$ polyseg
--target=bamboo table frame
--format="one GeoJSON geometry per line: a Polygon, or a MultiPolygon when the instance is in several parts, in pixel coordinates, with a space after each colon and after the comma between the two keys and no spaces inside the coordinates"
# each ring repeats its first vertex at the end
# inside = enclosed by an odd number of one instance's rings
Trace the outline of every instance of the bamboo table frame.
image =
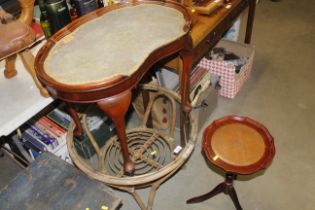
{"type": "Polygon", "coordinates": [[[192,57],[192,41],[189,33],[191,26],[191,19],[189,13],[185,7],[175,2],[166,0],[162,2],[156,1],[135,1],[127,3],[116,4],[105,8],[99,9],[73,22],[52,36],[41,49],[38,54],[35,61],[35,65],[38,78],[46,87],[53,98],[57,98],[69,103],[69,112],[76,123],[75,136],[79,137],[82,136],[82,127],[76,111],[72,103],[96,103],[101,110],[114,121],[116,130],[122,147],[124,158],[124,169],[127,174],[132,174],[134,170],[134,162],[129,158],[124,121],[125,115],[130,105],[132,95],[131,91],[140,81],[153,65],[162,59],[174,54],[179,54],[183,63],[183,68],[180,72],[180,83],[181,106],[184,113],[180,115],[183,123],[185,117],[191,110],[189,99],[189,79],[192,57]],[[138,69],[129,76],[118,75],[109,81],[79,85],[71,85],[58,82],[47,74],[44,67],[44,63],[50,51],[56,43],[82,25],[98,17],[117,9],[121,9],[125,7],[131,7],[142,4],[153,4],[173,8],[182,13],[185,20],[185,24],[183,30],[185,33],[174,41],[155,50],[149,55],[138,69]]]}
{"type": "MultiPolygon", "coordinates": [[[[180,169],[190,156],[194,148],[196,142],[198,130],[198,121],[195,117],[194,112],[190,112],[188,116],[189,121],[190,131],[187,135],[186,143],[180,153],[176,155],[173,154],[174,147],[176,142],[174,136],[176,116],[176,108],[180,101],[178,94],[165,88],[154,85],[141,85],[140,88],[145,91],[149,91],[155,94],[150,99],[140,127],[134,128],[127,131],[128,134],[132,133],[139,136],[129,138],[127,142],[133,144],[133,140],[141,139],[141,132],[151,132],[151,136],[143,140],[144,144],[137,143],[136,147],[129,146],[129,150],[132,159],[139,163],[139,160],[146,162],[149,167],[152,166],[153,170],[132,176],[125,176],[120,170],[118,173],[112,174],[109,167],[105,166],[104,162],[112,162],[114,165],[119,158],[108,157],[108,151],[110,146],[117,147],[115,144],[118,137],[115,136],[108,140],[105,146],[101,148],[97,144],[93,135],[89,130],[87,124],[87,119],[86,114],[83,115],[82,120],[83,127],[89,138],[95,150],[98,161],[94,166],[84,160],[78,153],[75,147],[73,135],[74,127],[75,126],[73,122],[70,124],[67,135],[67,144],[70,156],[77,167],[90,177],[113,187],[130,193],[134,198],[142,210],[151,210],[152,208],[156,192],[160,185],[173,175],[176,171],[180,169]],[[153,105],[159,97],[164,97],[171,104],[172,121],[170,124],[169,133],[168,135],[160,133],[158,130],[146,127],[149,115],[151,113],[153,105]],[[158,136],[163,136],[166,144],[167,144],[172,155],[171,161],[160,165],[158,161],[150,156],[146,150],[153,145],[158,136]],[[147,199],[147,203],[145,203],[137,191],[138,189],[150,187],[150,191],[147,199]]],[[[157,153],[166,154],[162,151],[156,150],[157,153]]]]}

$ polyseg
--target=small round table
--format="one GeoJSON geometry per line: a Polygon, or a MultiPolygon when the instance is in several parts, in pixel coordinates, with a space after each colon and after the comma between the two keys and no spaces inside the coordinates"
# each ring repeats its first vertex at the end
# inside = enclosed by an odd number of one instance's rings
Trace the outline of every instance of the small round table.
{"type": "Polygon", "coordinates": [[[213,190],[203,195],[192,198],[186,201],[189,203],[195,203],[204,201],[222,192],[230,196],[237,210],[243,210],[238,200],[236,192],[233,186],[233,182],[237,177],[238,174],[246,175],[254,173],[266,168],[271,162],[275,154],[275,148],[273,138],[267,129],[261,124],[247,117],[233,116],[228,116],[217,120],[207,127],[203,133],[202,147],[208,161],[219,167],[225,171],[226,175],[225,181],[216,186],[213,190]]]}

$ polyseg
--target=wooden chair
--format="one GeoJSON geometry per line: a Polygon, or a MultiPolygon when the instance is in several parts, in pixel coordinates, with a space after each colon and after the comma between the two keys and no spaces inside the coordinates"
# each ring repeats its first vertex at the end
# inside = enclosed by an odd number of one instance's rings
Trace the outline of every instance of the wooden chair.
{"type": "Polygon", "coordinates": [[[255,173],[266,168],[271,162],[275,154],[275,149],[273,139],[268,130],[261,124],[247,117],[233,116],[228,116],[217,120],[207,127],[203,133],[203,138],[202,147],[207,159],[214,165],[219,167],[225,171],[225,181],[216,186],[214,189],[207,193],[187,200],[187,203],[195,203],[204,201],[220,193],[228,194],[232,200],[237,210],[242,210],[242,208],[237,197],[237,195],[233,185],[233,182],[239,174],[246,175],[255,173]]]}
{"type": "Polygon", "coordinates": [[[0,60],[5,59],[5,69],[4,74],[7,79],[14,77],[17,73],[15,66],[16,59],[18,54],[19,54],[25,67],[28,71],[32,77],[41,94],[46,97],[49,96],[47,91],[41,84],[38,80],[35,73],[34,64],[34,57],[32,53],[28,48],[35,42],[35,33],[30,26],[32,20],[34,8],[34,0],[19,0],[21,8],[21,12],[20,16],[18,20],[10,21],[8,23],[2,24],[0,22],[0,60]]]}

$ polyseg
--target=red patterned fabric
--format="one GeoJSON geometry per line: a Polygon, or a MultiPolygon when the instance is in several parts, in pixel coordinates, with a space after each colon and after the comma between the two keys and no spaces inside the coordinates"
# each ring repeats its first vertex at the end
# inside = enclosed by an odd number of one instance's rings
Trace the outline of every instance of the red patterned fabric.
{"type": "Polygon", "coordinates": [[[209,70],[211,74],[214,74],[220,77],[220,82],[221,88],[219,91],[219,95],[229,98],[234,98],[239,91],[246,80],[250,77],[250,73],[251,73],[254,55],[254,53],[252,53],[249,58],[245,65],[241,68],[240,73],[236,74],[235,72],[235,68],[232,64],[228,64],[228,63],[224,61],[220,61],[210,60],[203,58],[198,65],[200,67],[205,68],[209,70]]]}

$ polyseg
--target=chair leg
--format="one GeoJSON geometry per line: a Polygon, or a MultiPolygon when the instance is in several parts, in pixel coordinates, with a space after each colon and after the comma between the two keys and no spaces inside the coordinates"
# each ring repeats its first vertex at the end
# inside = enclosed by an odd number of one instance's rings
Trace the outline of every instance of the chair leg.
{"type": "Polygon", "coordinates": [[[5,77],[9,79],[10,78],[14,77],[17,73],[15,66],[16,59],[17,55],[15,54],[10,56],[5,59],[5,68],[4,73],[5,77]]]}
{"type": "Polygon", "coordinates": [[[49,95],[48,91],[45,89],[39,81],[36,75],[34,65],[34,57],[30,50],[27,49],[25,50],[19,54],[25,67],[28,71],[32,77],[35,83],[35,84],[40,91],[41,95],[45,97],[48,97],[49,95]]]}

